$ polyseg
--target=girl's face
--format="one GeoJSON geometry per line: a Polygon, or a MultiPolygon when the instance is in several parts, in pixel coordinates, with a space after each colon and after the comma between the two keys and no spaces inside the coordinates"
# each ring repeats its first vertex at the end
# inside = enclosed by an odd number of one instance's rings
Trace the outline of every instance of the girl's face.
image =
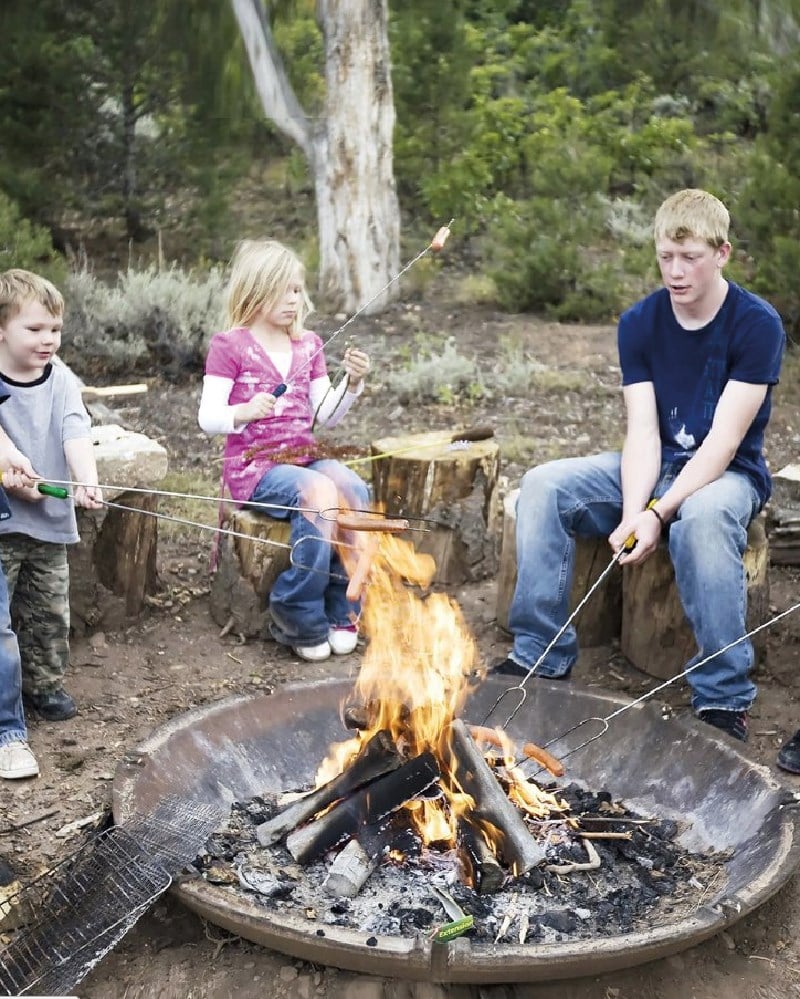
{"type": "Polygon", "coordinates": [[[288,329],[293,323],[297,315],[300,304],[302,300],[304,287],[302,273],[296,272],[278,299],[265,309],[264,319],[267,324],[280,329],[288,329]]]}

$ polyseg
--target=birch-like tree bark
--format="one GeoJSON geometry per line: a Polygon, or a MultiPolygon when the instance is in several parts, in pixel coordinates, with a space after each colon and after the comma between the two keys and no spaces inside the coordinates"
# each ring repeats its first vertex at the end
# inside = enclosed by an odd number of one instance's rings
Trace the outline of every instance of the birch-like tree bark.
{"type": "Polygon", "coordinates": [[[324,36],[326,97],[324,115],[313,120],[304,112],[290,84],[271,32],[262,0],[231,0],[248,56],[265,115],[304,151],[315,184],[320,254],[319,291],[331,306],[352,313],[377,296],[367,311],[379,312],[393,296],[396,287],[381,292],[399,269],[399,210],[393,171],[393,132],[395,119],[388,38],[388,0],[317,0],[317,17],[324,36]]]}

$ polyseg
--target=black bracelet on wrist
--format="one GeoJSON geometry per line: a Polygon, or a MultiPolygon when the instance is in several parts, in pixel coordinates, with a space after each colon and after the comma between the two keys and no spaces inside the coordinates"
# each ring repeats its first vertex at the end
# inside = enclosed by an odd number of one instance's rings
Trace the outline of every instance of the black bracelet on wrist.
{"type": "Polygon", "coordinates": [[[655,515],[658,520],[663,530],[666,526],[666,522],[658,510],[653,506],[649,506],[648,509],[655,515]]]}

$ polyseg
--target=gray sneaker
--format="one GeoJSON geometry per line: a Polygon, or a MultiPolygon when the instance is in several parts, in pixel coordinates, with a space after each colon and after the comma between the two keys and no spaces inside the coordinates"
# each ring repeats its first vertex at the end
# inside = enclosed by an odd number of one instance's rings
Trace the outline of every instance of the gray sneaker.
{"type": "Polygon", "coordinates": [[[18,779],[39,776],[39,766],[26,741],[16,740],[0,746],[0,779],[18,779]]]}

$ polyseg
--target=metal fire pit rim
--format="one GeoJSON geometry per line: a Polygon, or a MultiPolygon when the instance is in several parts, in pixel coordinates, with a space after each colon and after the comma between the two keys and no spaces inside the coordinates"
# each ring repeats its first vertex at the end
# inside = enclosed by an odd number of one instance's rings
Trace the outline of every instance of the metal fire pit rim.
{"type": "MultiPolygon", "coordinates": [[[[198,878],[183,879],[170,889],[187,908],[221,926],[258,943],[301,959],[365,973],[441,983],[491,983],[557,980],[617,970],[675,954],[714,935],[759,906],[783,887],[800,864],[800,812],[783,808],[792,798],[791,790],[766,767],[753,761],[729,740],[717,736],[693,717],[673,717],[668,722],[687,732],[694,731],[753,769],[771,790],[787,792],[782,800],[776,793],[780,843],[776,844],[782,858],[778,879],[772,867],[733,896],[722,896],[681,920],[629,934],[557,944],[503,944],[498,947],[463,937],[442,947],[425,938],[376,936],[377,946],[366,946],[365,934],[344,927],[320,926],[326,937],[317,937],[310,921],[279,911],[279,919],[241,894],[233,895],[198,878]]],[[[114,816],[118,822],[131,817],[140,767],[177,733],[239,705],[271,701],[272,695],[257,693],[232,696],[200,706],[163,724],[123,759],[117,769],[113,789],[114,816]]],[[[588,698],[615,708],[630,703],[632,699],[600,688],[567,688],[553,681],[537,680],[537,687],[552,689],[560,697],[588,698]]],[[[329,688],[342,691],[343,699],[353,682],[335,677],[319,681],[297,681],[279,688],[275,695],[280,701],[329,688]]],[[[633,709],[652,714],[661,708],[652,700],[633,709]]]]}

